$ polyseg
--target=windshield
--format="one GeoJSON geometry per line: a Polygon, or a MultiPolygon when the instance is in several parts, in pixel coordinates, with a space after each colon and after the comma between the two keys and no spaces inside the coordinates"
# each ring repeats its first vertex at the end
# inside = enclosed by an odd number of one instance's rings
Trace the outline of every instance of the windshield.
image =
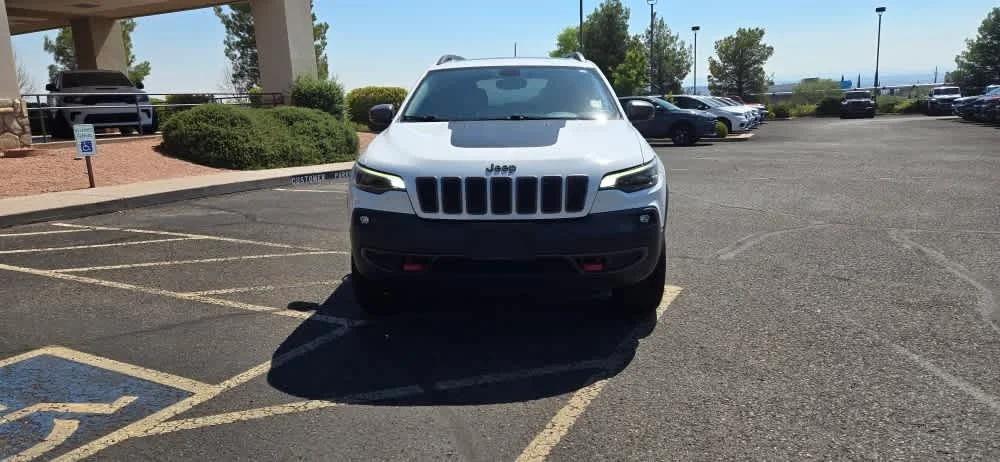
{"type": "Polygon", "coordinates": [[[673,104],[661,98],[651,98],[651,102],[669,111],[678,111],[682,109],[673,104]]]}
{"type": "Polygon", "coordinates": [[[933,90],[934,95],[960,95],[960,88],[940,88],[933,90]]]}
{"type": "Polygon", "coordinates": [[[122,86],[131,87],[132,83],[121,73],[115,72],[87,72],[85,73],[65,73],[62,77],[62,87],[65,88],[95,86],[122,86]]]}
{"type": "Polygon", "coordinates": [[[702,98],[698,98],[697,100],[702,102],[712,108],[716,108],[726,106],[713,98],[708,97],[704,97],[702,98]]]}
{"type": "Polygon", "coordinates": [[[617,105],[603,81],[594,70],[571,67],[485,67],[431,71],[418,87],[403,114],[403,121],[420,122],[445,121],[556,119],[576,119],[601,120],[621,118],[617,105]]]}
{"type": "Polygon", "coordinates": [[[1000,95],[1000,87],[996,87],[991,89],[985,93],[985,95],[994,96],[1000,95]]]}
{"type": "Polygon", "coordinates": [[[871,97],[869,92],[848,92],[845,96],[846,99],[870,99],[870,96],[871,97]]]}

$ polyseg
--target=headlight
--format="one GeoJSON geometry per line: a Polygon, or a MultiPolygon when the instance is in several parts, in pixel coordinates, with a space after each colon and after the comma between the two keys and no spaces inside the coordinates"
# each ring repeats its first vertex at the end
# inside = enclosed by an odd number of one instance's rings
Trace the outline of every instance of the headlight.
{"type": "Polygon", "coordinates": [[[401,177],[369,169],[359,164],[356,164],[353,178],[355,187],[367,192],[377,194],[381,194],[388,191],[405,191],[405,184],[401,177]]]}
{"type": "Polygon", "coordinates": [[[634,192],[653,187],[657,185],[659,178],[655,161],[622,171],[607,174],[602,179],[600,185],[600,189],[604,190],[615,189],[628,193],[634,192]]]}

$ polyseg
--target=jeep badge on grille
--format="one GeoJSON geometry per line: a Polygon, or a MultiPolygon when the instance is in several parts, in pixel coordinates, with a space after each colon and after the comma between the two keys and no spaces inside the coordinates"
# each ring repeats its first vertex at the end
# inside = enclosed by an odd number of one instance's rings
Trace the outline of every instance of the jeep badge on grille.
{"type": "Polygon", "coordinates": [[[486,168],[486,174],[503,175],[513,175],[516,170],[516,165],[498,165],[492,164],[486,168]]]}

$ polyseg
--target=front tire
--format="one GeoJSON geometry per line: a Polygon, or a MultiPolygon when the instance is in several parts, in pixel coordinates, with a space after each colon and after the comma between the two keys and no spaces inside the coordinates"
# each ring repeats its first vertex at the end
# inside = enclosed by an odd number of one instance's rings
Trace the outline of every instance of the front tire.
{"type": "Polygon", "coordinates": [[[357,269],[352,256],[351,265],[352,267],[351,278],[355,299],[362,311],[368,315],[379,316],[391,314],[397,311],[397,306],[391,292],[384,286],[363,276],[357,269]]]}
{"type": "Polygon", "coordinates": [[[671,129],[670,137],[674,144],[680,146],[689,146],[694,144],[693,128],[686,124],[680,124],[671,129]]]}
{"type": "Polygon", "coordinates": [[[612,290],[612,301],[625,313],[631,315],[642,315],[655,312],[662,300],[664,291],[666,270],[666,262],[665,249],[662,249],[656,267],[648,277],[632,285],[612,290]]]}

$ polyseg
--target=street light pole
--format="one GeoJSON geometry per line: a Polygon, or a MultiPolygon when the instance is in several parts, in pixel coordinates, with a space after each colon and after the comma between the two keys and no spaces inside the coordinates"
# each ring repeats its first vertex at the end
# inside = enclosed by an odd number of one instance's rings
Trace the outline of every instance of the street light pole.
{"type": "Polygon", "coordinates": [[[583,0],[580,0],[579,5],[579,16],[578,39],[578,48],[581,53],[584,53],[583,38],[583,0]]]}
{"type": "Polygon", "coordinates": [[[655,78],[654,65],[654,30],[655,14],[654,7],[658,0],[646,0],[650,7],[650,18],[649,41],[649,67],[650,77],[649,84],[650,94],[654,94],[654,82],[655,78]]]}
{"type": "Polygon", "coordinates": [[[694,45],[693,49],[694,53],[693,64],[693,81],[692,94],[697,94],[697,67],[698,63],[697,56],[697,36],[701,26],[694,26],[690,29],[694,32],[694,45]]]}
{"type": "Polygon", "coordinates": [[[874,79],[874,92],[876,100],[879,93],[879,69],[880,47],[881,28],[882,20],[882,14],[886,11],[886,7],[877,7],[875,10],[878,16],[877,48],[876,51],[876,63],[874,79]]]}

